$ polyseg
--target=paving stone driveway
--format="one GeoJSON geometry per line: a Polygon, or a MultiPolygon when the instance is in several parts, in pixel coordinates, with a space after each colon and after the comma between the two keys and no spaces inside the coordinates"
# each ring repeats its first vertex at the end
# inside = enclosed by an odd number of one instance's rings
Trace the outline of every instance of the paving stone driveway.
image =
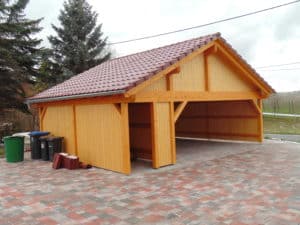
{"type": "Polygon", "coordinates": [[[127,176],[100,169],[81,170],[71,171],[65,169],[55,170],[51,169],[51,164],[46,162],[26,160],[22,163],[8,164],[4,159],[0,159],[0,224],[24,224],[28,225],[43,224],[191,224],[233,224],[265,224],[300,225],[300,144],[267,141],[263,144],[215,143],[188,141],[178,141],[178,164],[157,170],[146,168],[149,164],[141,163],[135,163],[133,175],[127,176]]]}

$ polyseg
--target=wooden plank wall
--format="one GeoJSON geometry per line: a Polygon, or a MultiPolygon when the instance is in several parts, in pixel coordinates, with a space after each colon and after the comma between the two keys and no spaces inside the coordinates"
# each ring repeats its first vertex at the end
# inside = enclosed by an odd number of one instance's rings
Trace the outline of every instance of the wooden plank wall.
{"type": "Polygon", "coordinates": [[[174,91],[204,91],[205,89],[205,79],[204,62],[204,58],[203,54],[201,54],[185,64],[184,64],[180,67],[180,71],[178,74],[174,74],[172,77],[173,81],[173,87],[174,91]]]}
{"type": "Polygon", "coordinates": [[[239,74],[240,72],[228,64],[225,63],[219,56],[215,54],[212,54],[208,56],[208,64],[210,91],[226,91],[230,92],[235,91],[252,91],[255,89],[244,79],[242,78],[246,76],[244,75],[239,74]]]}
{"type": "Polygon", "coordinates": [[[152,130],[153,139],[152,137],[153,142],[152,147],[153,145],[153,168],[157,168],[175,163],[175,151],[173,143],[175,141],[174,136],[172,133],[173,131],[171,126],[172,124],[170,111],[172,108],[169,103],[160,102],[158,103],[152,103],[152,121],[153,125],[152,130]]]}
{"type": "Polygon", "coordinates": [[[44,131],[50,131],[51,135],[60,136],[64,137],[64,150],[71,154],[75,154],[76,153],[76,149],[74,136],[73,110],[72,106],[50,106],[52,107],[48,107],[44,110],[46,110],[45,115],[43,119],[43,126],[42,126],[44,131]]]}
{"type": "Polygon", "coordinates": [[[78,149],[78,155],[81,160],[95,166],[123,173],[124,167],[123,152],[123,142],[122,129],[123,131],[122,122],[122,118],[120,113],[116,107],[112,104],[104,104],[100,105],[80,105],[76,106],[77,141],[78,149]]]}
{"type": "Polygon", "coordinates": [[[128,131],[128,113],[127,104],[123,103],[124,104],[112,104],[90,105],[86,104],[82,105],[52,106],[47,107],[45,115],[43,119],[43,130],[52,132],[51,134],[64,137],[65,145],[65,151],[71,154],[78,155],[81,161],[95,166],[127,174],[131,173],[130,172],[129,133],[128,131]]]}
{"type": "Polygon", "coordinates": [[[176,123],[176,136],[186,137],[201,138],[223,139],[230,140],[261,141],[260,114],[255,109],[250,101],[223,101],[218,102],[200,102],[188,103],[188,104],[176,123]]]}
{"type": "Polygon", "coordinates": [[[141,103],[137,104],[129,104],[129,119],[130,147],[132,155],[131,158],[139,158],[143,159],[152,160],[152,146],[151,113],[151,103],[141,103]]]}

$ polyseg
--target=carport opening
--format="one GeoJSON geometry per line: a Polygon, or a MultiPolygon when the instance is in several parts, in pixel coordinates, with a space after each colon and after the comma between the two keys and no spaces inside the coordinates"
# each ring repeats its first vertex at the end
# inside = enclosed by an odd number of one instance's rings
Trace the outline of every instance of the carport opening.
{"type": "Polygon", "coordinates": [[[130,146],[130,153],[132,165],[132,168],[135,169],[135,167],[152,167],[152,136],[151,113],[151,103],[129,103],[129,124],[130,146]]]}
{"type": "MultiPolygon", "coordinates": [[[[260,141],[261,130],[260,119],[260,114],[255,107],[252,100],[244,100],[242,101],[221,101],[199,102],[188,102],[175,123],[175,130],[176,138],[190,138],[210,140],[220,140],[243,141],[260,141]]],[[[174,108],[178,107],[180,103],[175,103],[174,108]]]]}

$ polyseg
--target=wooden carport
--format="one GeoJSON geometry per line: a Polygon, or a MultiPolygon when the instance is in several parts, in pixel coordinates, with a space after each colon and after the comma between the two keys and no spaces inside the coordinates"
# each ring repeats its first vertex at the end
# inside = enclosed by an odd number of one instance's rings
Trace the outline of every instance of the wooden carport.
{"type": "Polygon", "coordinates": [[[31,105],[39,107],[41,130],[47,130],[56,135],[64,136],[66,141],[66,151],[79,156],[82,161],[103,168],[127,174],[131,171],[130,156],[152,160],[153,167],[157,168],[176,163],[176,147],[175,136],[188,137],[256,141],[261,142],[263,138],[262,99],[267,97],[274,91],[237,53],[218,33],[111,60],[100,65],[48,90],[39,94],[28,100],[31,105]]]}

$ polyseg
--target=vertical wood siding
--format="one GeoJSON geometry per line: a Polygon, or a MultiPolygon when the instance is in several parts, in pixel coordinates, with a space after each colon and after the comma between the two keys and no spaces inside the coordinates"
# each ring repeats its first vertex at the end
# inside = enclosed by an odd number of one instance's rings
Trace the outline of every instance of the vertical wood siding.
{"type": "Polygon", "coordinates": [[[154,153],[154,167],[158,168],[159,167],[167,165],[173,164],[173,151],[171,141],[172,134],[170,123],[174,121],[171,121],[170,112],[170,104],[168,103],[153,103],[152,115],[153,123],[153,139],[154,137],[153,143],[154,141],[153,147],[155,152],[154,153]]]}
{"type": "Polygon", "coordinates": [[[70,154],[75,154],[75,148],[74,131],[73,114],[73,110],[72,106],[50,106],[52,107],[47,107],[45,115],[43,121],[43,130],[46,131],[50,131],[52,135],[65,137],[64,138],[64,150],[70,154]]]}
{"type": "Polygon", "coordinates": [[[249,83],[242,79],[243,75],[242,74],[238,74],[233,68],[227,65],[217,56],[213,54],[212,54],[208,56],[208,67],[210,83],[210,90],[213,91],[231,91],[229,92],[236,91],[253,91],[253,89],[249,83]]]}
{"type": "Polygon", "coordinates": [[[95,166],[119,172],[124,172],[124,167],[123,152],[122,118],[120,113],[113,104],[104,104],[100,105],[80,105],[76,106],[76,114],[78,154],[81,160],[95,166]]]}
{"type": "Polygon", "coordinates": [[[173,75],[173,85],[174,91],[205,91],[205,82],[204,59],[203,54],[201,54],[189,62],[188,62],[180,67],[180,73],[176,74],[173,75]]]}
{"type": "Polygon", "coordinates": [[[166,91],[167,89],[166,77],[163,77],[152,84],[148,86],[141,91],[141,93],[160,91],[166,91]]]}

